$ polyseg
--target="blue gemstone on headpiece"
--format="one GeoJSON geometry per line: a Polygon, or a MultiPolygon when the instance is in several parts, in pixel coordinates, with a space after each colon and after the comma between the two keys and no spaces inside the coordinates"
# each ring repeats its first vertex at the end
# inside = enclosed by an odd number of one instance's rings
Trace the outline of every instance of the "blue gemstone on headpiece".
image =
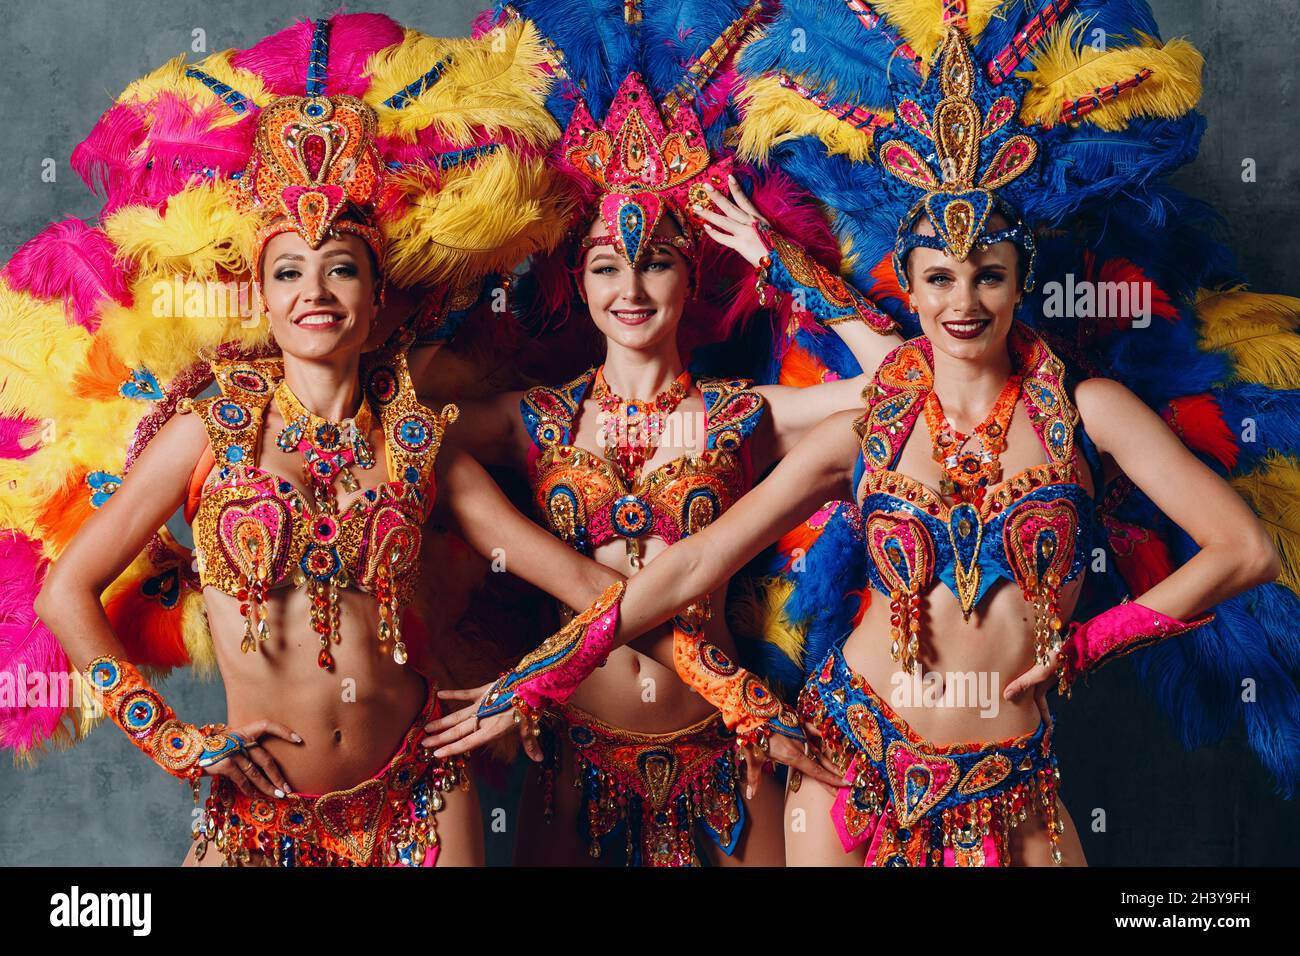
{"type": "Polygon", "coordinates": [[[242,460],[244,456],[243,449],[237,446],[232,446],[226,449],[226,460],[232,462],[238,462],[242,460]]]}
{"type": "Polygon", "coordinates": [[[404,478],[408,483],[415,484],[419,479],[419,471],[413,466],[407,466],[404,472],[404,478]]]}
{"type": "Polygon", "coordinates": [[[645,223],[645,213],[641,206],[634,202],[626,202],[619,208],[618,217],[619,232],[628,262],[633,263],[637,261],[639,250],[643,240],[645,223]]]}

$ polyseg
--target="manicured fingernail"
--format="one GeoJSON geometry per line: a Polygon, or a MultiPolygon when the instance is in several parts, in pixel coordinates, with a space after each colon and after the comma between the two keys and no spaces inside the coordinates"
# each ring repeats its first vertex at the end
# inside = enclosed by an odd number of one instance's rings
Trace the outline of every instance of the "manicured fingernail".
{"type": "Polygon", "coordinates": [[[746,798],[752,800],[754,796],[754,790],[752,786],[747,786],[746,791],[746,798]]]}
{"type": "Polygon", "coordinates": [[[303,738],[295,732],[291,734],[291,736],[293,741],[297,743],[303,743],[303,738]]]}
{"type": "Polygon", "coordinates": [[[285,793],[281,788],[276,788],[274,791],[276,797],[281,799],[285,797],[285,793]]]}

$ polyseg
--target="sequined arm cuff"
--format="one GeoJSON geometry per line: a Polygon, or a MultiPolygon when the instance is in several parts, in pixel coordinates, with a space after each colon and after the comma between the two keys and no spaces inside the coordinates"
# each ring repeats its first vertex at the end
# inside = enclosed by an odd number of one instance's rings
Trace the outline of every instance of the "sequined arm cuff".
{"type": "Polygon", "coordinates": [[[106,712],[135,745],[168,773],[182,779],[193,780],[202,775],[204,769],[246,748],[247,743],[240,735],[226,730],[223,725],[206,725],[201,728],[182,722],[134,665],[111,656],[103,656],[90,661],[85,674],[106,712]]]}
{"type": "Polygon", "coordinates": [[[618,610],[627,582],[621,581],[611,585],[592,606],[580,614],[522,659],[519,664],[496,681],[485,696],[477,712],[479,720],[514,707],[529,716],[535,715],[549,703],[564,703],[588,675],[604,662],[611,650],[618,617],[618,610]]]}
{"type": "Polygon", "coordinates": [[[1207,614],[1189,622],[1184,622],[1133,602],[1125,602],[1083,623],[1071,623],[1069,636],[1062,643],[1058,659],[1058,691],[1067,693],[1079,676],[1089,674],[1110,661],[1128,654],[1142,647],[1188,632],[1213,620],[1214,614],[1207,614]]]}
{"type": "Polygon", "coordinates": [[[724,652],[702,637],[704,626],[710,615],[707,599],[692,605],[674,620],[674,663],[679,676],[719,711],[726,725],[744,742],[762,744],[774,733],[802,741],[805,736],[797,716],[772,692],[761,678],[730,660],[724,652]]]}
{"type": "Polygon", "coordinates": [[[757,286],[760,303],[766,305],[777,304],[782,296],[790,296],[792,310],[808,312],[824,327],[848,321],[862,321],[878,334],[887,335],[898,330],[894,321],[837,275],[823,267],[801,247],[760,223],[757,229],[769,251],[757,268],[757,286]]]}

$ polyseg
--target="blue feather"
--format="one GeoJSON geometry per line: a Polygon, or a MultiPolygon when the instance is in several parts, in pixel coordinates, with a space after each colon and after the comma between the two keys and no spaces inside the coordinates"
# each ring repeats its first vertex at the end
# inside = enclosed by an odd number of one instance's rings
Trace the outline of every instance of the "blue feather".
{"type": "Polygon", "coordinates": [[[912,63],[894,56],[894,45],[880,29],[867,30],[841,1],[826,3],[821,0],[787,0],[780,14],[769,26],[764,35],[747,46],[739,64],[740,73],[747,78],[782,71],[817,92],[829,92],[838,100],[850,100],[860,105],[877,109],[890,107],[889,84],[891,79],[907,78],[914,84],[919,83],[919,73],[912,63]]]}
{"type": "Polygon", "coordinates": [[[641,31],[643,77],[657,100],[662,100],[681,80],[691,62],[695,60],[729,27],[737,20],[750,4],[741,0],[643,0],[641,31]]]}
{"type": "MultiPolygon", "coordinates": [[[[637,32],[624,21],[623,0],[518,0],[510,4],[524,17],[532,20],[544,36],[563,52],[565,71],[581,89],[583,97],[597,123],[601,122],[610,103],[627,73],[640,69],[637,32]]],[[[552,100],[561,95],[558,91],[552,94],[552,100]]],[[[564,121],[572,106],[568,103],[564,121]]]]}
{"type": "Polygon", "coordinates": [[[1292,456],[1300,456],[1300,390],[1283,390],[1252,383],[1243,383],[1227,387],[1215,392],[1228,427],[1238,438],[1240,453],[1237,470],[1243,473],[1254,469],[1270,451],[1292,456]],[[1248,419],[1255,424],[1254,441],[1242,441],[1241,435],[1248,419]]]}

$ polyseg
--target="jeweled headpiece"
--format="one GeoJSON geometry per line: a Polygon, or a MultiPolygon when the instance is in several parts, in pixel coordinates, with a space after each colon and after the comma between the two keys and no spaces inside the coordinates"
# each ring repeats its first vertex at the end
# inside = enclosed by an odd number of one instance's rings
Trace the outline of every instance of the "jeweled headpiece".
{"type": "Polygon", "coordinates": [[[710,201],[703,187],[707,183],[721,188],[731,170],[730,158],[712,161],[700,121],[690,104],[670,109],[665,121],[639,74],[631,72],[623,81],[601,126],[597,126],[584,102],[578,101],[560,147],[567,164],[600,188],[599,209],[609,234],[584,240],[584,248],[598,244],[612,244],[634,267],[666,210],[680,224],[686,241],[678,244],[689,258],[698,244],[691,204],[708,205],[710,201]]]}
{"type": "Polygon", "coordinates": [[[967,39],[958,26],[950,26],[938,54],[938,58],[921,93],[914,99],[895,90],[895,125],[876,132],[877,153],[886,190],[910,203],[909,213],[901,222],[892,260],[902,289],[907,290],[906,259],[916,246],[943,250],[964,262],[972,250],[1008,240],[1023,250],[1028,261],[1023,283],[1026,290],[1033,286],[1034,239],[1031,228],[1022,219],[1013,193],[1030,185],[1024,174],[1031,169],[1038,154],[1038,144],[1017,121],[1026,84],[1014,78],[993,87],[974,65],[967,39]],[[988,219],[997,210],[1013,224],[1008,229],[988,230],[988,219]],[[932,222],[936,235],[922,235],[912,230],[922,213],[932,222]]]}
{"type": "Polygon", "coordinates": [[[348,95],[324,96],[328,42],[328,21],[318,20],[316,25],[307,75],[306,95],[279,97],[260,111],[251,160],[241,180],[253,206],[271,211],[278,217],[258,232],[253,263],[257,268],[268,240],[284,232],[297,231],[314,250],[333,234],[345,232],[357,235],[369,245],[381,269],[384,261],[383,235],[377,227],[354,216],[368,217],[383,189],[384,166],[374,142],[377,120],[374,110],[362,100],[348,95]],[[352,217],[341,216],[351,206],[352,217]]]}

